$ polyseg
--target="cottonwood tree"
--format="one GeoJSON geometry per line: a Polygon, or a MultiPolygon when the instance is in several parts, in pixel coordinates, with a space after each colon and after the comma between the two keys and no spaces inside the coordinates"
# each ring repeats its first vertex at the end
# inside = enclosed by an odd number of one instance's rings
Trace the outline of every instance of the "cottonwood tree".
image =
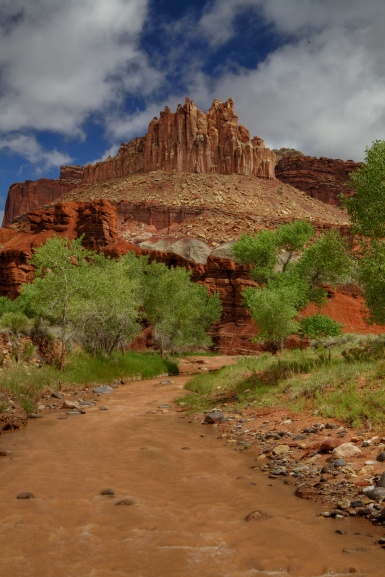
{"type": "Polygon", "coordinates": [[[381,324],[385,324],[385,202],[385,141],[376,140],[370,148],[366,148],[366,156],[361,168],[357,169],[349,175],[348,183],[355,191],[355,195],[341,200],[347,209],[353,225],[353,231],[360,235],[358,241],[360,246],[361,256],[358,262],[358,279],[364,291],[366,303],[369,309],[371,321],[381,324]]]}
{"type": "Polygon", "coordinates": [[[323,284],[333,285],[346,280],[351,276],[353,269],[353,262],[345,239],[333,231],[321,235],[311,244],[310,240],[314,234],[313,227],[303,221],[281,225],[274,231],[262,231],[253,237],[245,235],[233,244],[233,252],[237,261],[252,265],[251,276],[259,283],[259,287],[246,289],[243,293],[246,305],[259,328],[259,333],[255,340],[261,342],[268,341],[274,352],[281,348],[285,338],[299,329],[296,319],[299,311],[310,301],[321,307],[327,294],[323,284]]]}
{"type": "Polygon", "coordinates": [[[369,237],[373,239],[381,239],[385,238],[385,141],[376,140],[371,147],[366,147],[366,155],[362,167],[357,169],[349,175],[347,184],[354,189],[355,194],[348,198],[341,197],[342,204],[347,208],[353,227],[355,233],[369,237]]]}
{"type": "Polygon", "coordinates": [[[145,314],[152,326],[153,336],[162,356],[166,353],[173,353],[199,346],[209,346],[212,342],[206,331],[219,319],[221,314],[221,304],[217,293],[210,296],[206,288],[191,281],[191,273],[184,268],[178,267],[168,269],[164,264],[152,263],[146,270],[144,301],[145,314]]]}
{"type": "Polygon", "coordinates": [[[140,317],[139,309],[143,303],[143,270],[147,263],[147,259],[139,259],[131,252],[117,260],[113,260],[100,255],[93,259],[93,265],[82,271],[83,277],[78,296],[74,304],[73,314],[76,338],[84,348],[94,354],[102,352],[110,356],[115,349],[121,348],[130,343],[141,327],[139,323],[140,317]]]}
{"type": "Polygon", "coordinates": [[[44,317],[54,324],[60,327],[60,334],[61,350],[59,362],[59,367],[63,369],[70,339],[71,331],[73,324],[73,314],[74,306],[78,299],[79,291],[82,284],[83,273],[90,265],[90,259],[96,254],[83,248],[81,243],[82,239],[70,240],[55,236],[34,251],[31,261],[35,268],[36,277],[33,283],[28,285],[23,285],[19,304],[27,314],[37,317],[44,317]]]}

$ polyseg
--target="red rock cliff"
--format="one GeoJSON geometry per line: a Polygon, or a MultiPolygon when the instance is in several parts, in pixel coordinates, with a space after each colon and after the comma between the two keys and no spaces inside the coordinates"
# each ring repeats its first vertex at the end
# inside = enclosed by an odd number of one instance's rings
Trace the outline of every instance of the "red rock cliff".
{"type": "Polygon", "coordinates": [[[284,155],[278,163],[276,167],[276,177],[283,182],[289,184],[306,193],[310,196],[331,205],[339,205],[338,195],[343,193],[346,197],[352,194],[353,190],[345,184],[349,174],[362,165],[351,160],[346,161],[321,157],[298,156],[284,155]]]}
{"type": "Polygon", "coordinates": [[[187,98],[185,105],[178,105],[176,112],[172,113],[168,107],[150,122],[147,135],[134,139],[127,144],[123,143],[116,157],[84,168],[84,182],[88,183],[118,177],[123,177],[139,171],[172,170],[187,172],[253,175],[266,178],[274,178],[275,154],[269,149],[265,148],[263,140],[255,136],[251,141],[249,131],[238,123],[238,117],[234,111],[234,102],[230,98],[225,104],[216,99],[206,114],[201,111],[187,98]]]}
{"type": "Polygon", "coordinates": [[[21,215],[41,207],[55,200],[62,195],[74,189],[82,181],[83,171],[83,167],[62,167],[61,170],[60,178],[55,180],[43,178],[36,181],[30,181],[28,180],[23,183],[17,183],[10,186],[5,206],[3,226],[8,225],[12,220],[21,215]]]}

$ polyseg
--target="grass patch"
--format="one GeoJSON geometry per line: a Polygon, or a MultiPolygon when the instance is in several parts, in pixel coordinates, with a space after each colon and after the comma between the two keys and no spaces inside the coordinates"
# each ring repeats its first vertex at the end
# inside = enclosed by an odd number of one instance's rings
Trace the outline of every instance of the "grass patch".
{"type": "Polygon", "coordinates": [[[17,366],[2,370],[0,390],[18,401],[25,409],[29,413],[34,410],[43,390],[49,388],[57,391],[62,385],[69,386],[77,386],[102,382],[107,384],[125,378],[153,378],[161,374],[178,374],[178,365],[169,359],[161,358],[159,354],[128,352],[124,354],[118,352],[109,358],[98,356],[94,357],[84,352],[77,352],[70,355],[63,373],[53,366],[45,365],[40,368],[35,367],[17,366]]]}
{"type": "Polygon", "coordinates": [[[383,337],[357,340],[345,337],[326,347],[312,347],[305,351],[286,351],[276,356],[266,354],[258,357],[241,359],[237,364],[210,374],[202,374],[193,378],[186,387],[189,393],[178,401],[191,410],[208,410],[212,408],[231,405],[236,411],[245,407],[262,407],[271,406],[290,409],[294,412],[306,412],[326,418],[335,418],[354,427],[364,426],[369,428],[378,429],[385,427],[385,350],[383,337]]]}

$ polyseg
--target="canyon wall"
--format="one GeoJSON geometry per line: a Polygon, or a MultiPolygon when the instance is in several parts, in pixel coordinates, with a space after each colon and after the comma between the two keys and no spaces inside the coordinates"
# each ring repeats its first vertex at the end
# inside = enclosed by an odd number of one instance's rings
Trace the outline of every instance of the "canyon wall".
{"type": "Polygon", "coordinates": [[[62,195],[72,190],[82,182],[83,174],[83,167],[61,167],[60,179],[50,179],[42,178],[35,181],[28,180],[22,183],[14,183],[9,189],[6,201],[4,213],[3,226],[7,226],[10,222],[21,215],[33,210],[37,209],[55,200],[62,195]]]}
{"type": "Polygon", "coordinates": [[[331,205],[340,205],[339,195],[349,196],[353,193],[353,189],[345,185],[349,174],[362,165],[351,160],[346,161],[321,157],[320,158],[305,156],[293,156],[284,154],[277,164],[275,171],[277,179],[294,187],[304,192],[310,196],[331,205]]]}
{"type": "MultiPolygon", "coordinates": [[[[245,286],[256,286],[249,276],[249,267],[238,264],[230,259],[210,254],[205,262],[195,262],[176,253],[142,249],[122,239],[119,233],[119,222],[131,210],[132,206],[124,206],[122,215],[112,203],[107,200],[100,199],[95,201],[79,203],[61,203],[31,212],[17,221],[18,228],[8,229],[0,228],[0,243],[3,247],[0,262],[0,296],[6,295],[13,298],[19,294],[23,283],[30,282],[33,278],[33,268],[30,261],[34,248],[45,242],[50,237],[57,235],[72,239],[84,234],[84,245],[114,258],[131,251],[138,255],[145,254],[152,260],[165,263],[169,266],[182,266],[191,271],[193,280],[206,286],[210,293],[218,292],[223,306],[223,312],[221,320],[213,330],[213,337],[216,349],[223,353],[234,354],[250,354],[261,349],[261,345],[254,345],[250,340],[257,330],[248,312],[242,304],[242,291],[245,286]]],[[[343,322],[345,330],[349,332],[383,332],[384,327],[369,327],[365,320],[365,311],[362,298],[357,289],[348,291],[330,292],[326,310],[336,321],[343,322]]],[[[182,217],[178,212],[173,215],[170,211],[165,217],[166,224],[182,217]]],[[[147,220],[152,215],[146,213],[142,217],[147,220]]]]}

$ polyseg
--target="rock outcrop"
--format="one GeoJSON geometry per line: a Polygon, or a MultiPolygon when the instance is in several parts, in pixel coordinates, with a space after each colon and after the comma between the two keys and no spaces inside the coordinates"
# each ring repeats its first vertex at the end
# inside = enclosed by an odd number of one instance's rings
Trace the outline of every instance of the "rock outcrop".
{"type": "Polygon", "coordinates": [[[305,156],[293,156],[290,154],[284,154],[276,166],[276,177],[281,181],[291,185],[312,197],[331,205],[339,205],[340,202],[338,198],[340,194],[350,196],[354,191],[345,184],[349,174],[361,166],[361,164],[350,160],[346,161],[321,157],[320,158],[305,156]]]}
{"type": "MultiPolygon", "coordinates": [[[[158,245],[159,238],[152,243],[138,247],[123,239],[119,229],[119,202],[117,206],[106,200],[100,199],[88,202],[59,202],[53,206],[33,211],[18,220],[18,228],[10,229],[0,229],[0,243],[3,247],[0,262],[0,295],[17,296],[23,283],[32,281],[33,269],[30,260],[34,249],[53,235],[57,235],[72,239],[84,234],[84,245],[88,248],[100,251],[115,258],[131,250],[138,255],[147,254],[151,260],[162,262],[170,266],[183,266],[191,272],[194,281],[205,285],[210,293],[218,292],[223,308],[221,321],[214,330],[213,336],[216,348],[224,353],[247,354],[260,349],[260,345],[254,345],[251,341],[251,337],[256,334],[257,330],[242,302],[243,287],[256,285],[249,277],[249,267],[238,264],[229,258],[229,244],[225,243],[217,248],[208,247],[205,243],[184,237],[176,241],[171,237],[163,237],[162,244],[158,245]]],[[[365,314],[362,305],[362,296],[350,288],[343,293],[330,293],[326,310],[337,320],[343,322],[348,331],[367,332],[382,332],[383,328],[370,327],[364,322],[365,314]]],[[[171,227],[173,221],[166,221],[171,227]]],[[[179,219],[177,211],[174,216],[179,219]]]]}
{"type": "Polygon", "coordinates": [[[32,181],[28,180],[22,183],[14,183],[9,189],[4,211],[3,226],[7,226],[14,219],[33,210],[37,209],[55,200],[62,195],[71,191],[82,182],[83,174],[83,167],[61,167],[60,179],[50,179],[42,178],[36,181],[32,181]]]}
{"type": "Polygon", "coordinates": [[[172,113],[168,107],[150,122],[147,135],[122,144],[116,156],[94,165],[87,165],[84,170],[84,182],[89,183],[101,180],[125,176],[141,171],[147,172],[157,170],[185,172],[253,175],[265,178],[274,178],[275,154],[269,149],[265,148],[263,140],[259,137],[254,137],[251,141],[249,131],[238,123],[238,117],[234,111],[234,102],[230,98],[225,104],[216,99],[206,114],[200,111],[191,100],[187,98],[184,106],[178,105],[176,112],[172,113]]]}

